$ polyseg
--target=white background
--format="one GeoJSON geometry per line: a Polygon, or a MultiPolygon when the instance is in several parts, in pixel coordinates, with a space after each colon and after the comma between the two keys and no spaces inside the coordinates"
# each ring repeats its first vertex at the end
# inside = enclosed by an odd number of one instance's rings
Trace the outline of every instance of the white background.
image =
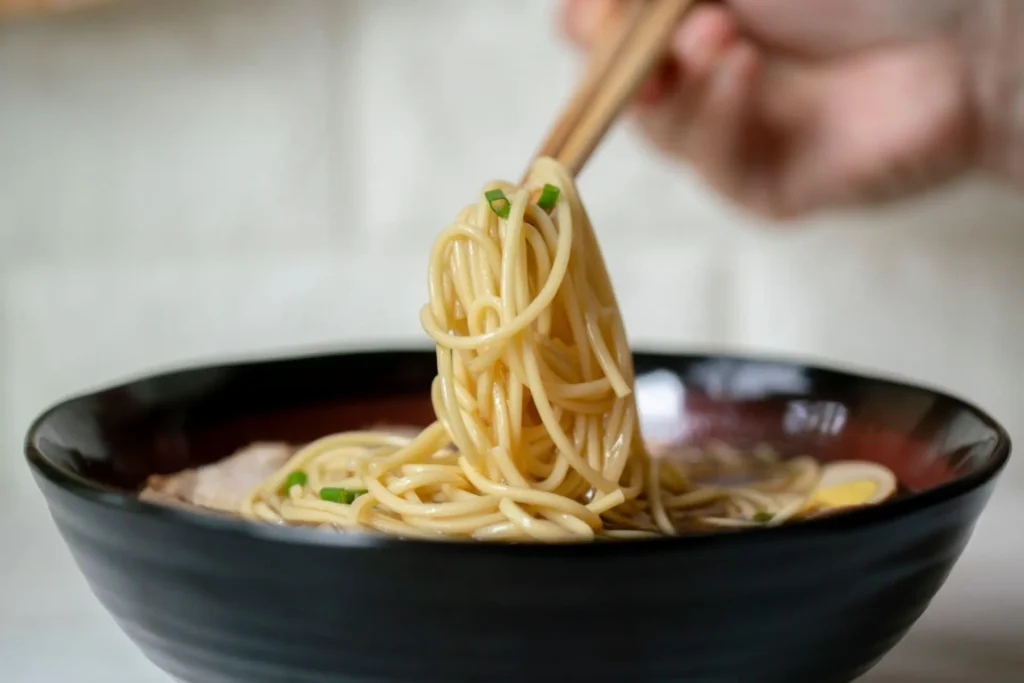
{"type": "MultiPolygon", "coordinates": [[[[63,395],[168,364],[313,346],[341,347],[390,340],[422,339],[416,312],[425,299],[426,252],[435,234],[489,177],[516,177],[572,85],[577,62],[558,38],[548,0],[289,0],[125,0],[94,11],[0,26],[0,491],[0,655],[5,679],[21,683],[167,683],[122,636],[89,593],[56,534],[20,456],[23,431],[36,412],[63,395]]],[[[582,178],[582,190],[604,246],[634,344],[676,348],[720,346],[819,357],[907,376],[952,389],[988,408],[1023,437],[1024,308],[1021,304],[1024,200],[979,181],[969,181],[916,203],[877,213],[827,217],[785,228],[763,226],[719,203],[680,168],[666,164],[623,128],[605,146],[582,178]]],[[[1024,550],[1016,530],[1024,512],[1024,463],[1012,467],[960,567],[924,621],[869,681],[876,683],[1010,682],[1024,679],[1024,592],[1018,576],[1024,550]]]]}

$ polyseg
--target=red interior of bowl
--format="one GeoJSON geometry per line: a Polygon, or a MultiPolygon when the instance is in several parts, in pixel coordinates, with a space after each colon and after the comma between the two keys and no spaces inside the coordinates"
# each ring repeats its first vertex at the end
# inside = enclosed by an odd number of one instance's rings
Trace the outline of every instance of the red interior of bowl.
{"type": "MultiPolygon", "coordinates": [[[[334,432],[386,425],[427,426],[434,418],[427,391],[434,373],[433,353],[379,353],[337,355],[203,368],[150,378],[63,403],[39,421],[30,435],[30,444],[54,463],[104,485],[136,490],[150,474],[176,472],[217,460],[254,441],[279,441],[301,444],[334,432]]],[[[718,440],[740,448],[769,444],[785,456],[810,455],[822,460],[857,459],[882,463],[895,472],[905,490],[919,491],[995,464],[1009,446],[1004,432],[987,416],[961,401],[930,390],[850,374],[790,364],[739,358],[638,354],[637,373],[668,372],[685,390],[685,398],[667,412],[685,426],[675,443],[701,445],[718,440]]]]}

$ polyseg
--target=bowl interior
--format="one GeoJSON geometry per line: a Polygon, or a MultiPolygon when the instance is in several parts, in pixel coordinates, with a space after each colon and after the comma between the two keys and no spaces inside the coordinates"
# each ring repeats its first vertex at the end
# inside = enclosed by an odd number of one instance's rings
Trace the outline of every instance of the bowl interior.
{"type": "MultiPolygon", "coordinates": [[[[169,473],[215,461],[254,441],[306,442],[333,432],[384,425],[427,425],[433,418],[428,392],[436,370],[433,352],[383,351],[307,357],[204,367],[154,376],[66,401],[42,416],[29,433],[27,448],[31,461],[51,476],[66,477],[88,487],[135,492],[150,474],[169,473]]],[[[724,356],[648,354],[636,354],[638,406],[646,439],[664,444],[701,445],[719,440],[741,448],[767,443],[785,455],[810,454],[822,460],[861,459],[886,464],[911,494],[973,477],[986,478],[1001,467],[1010,449],[1006,433],[983,412],[957,399],[930,389],[787,362],[724,356]]]]}

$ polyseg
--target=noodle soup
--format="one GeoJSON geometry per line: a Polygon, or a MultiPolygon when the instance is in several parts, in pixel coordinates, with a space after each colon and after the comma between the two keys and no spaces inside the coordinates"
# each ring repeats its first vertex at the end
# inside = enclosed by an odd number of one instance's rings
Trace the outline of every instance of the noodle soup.
{"type": "MultiPolygon", "coordinates": [[[[286,444],[255,445],[208,469],[149,480],[145,495],[215,509],[261,523],[310,526],[342,531],[369,531],[411,538],[443,538],[493,541],[568,542],[670,535],[691,527],[742,528],[781,524],[839,508],[878,502],[895,493],[895,475],[872,463],[833,463],[823,468],[809,456],[783,459],[763,449],[741,454],[724,448],[701,451],[691,458],[668,457],[642,439],[633,359],[613,289],[594,231],[569,172],[551,159],[539,159],[522,186],[494,181],[440,234],[429,256],[428,300],[420,315],[423,328],[436,345],[436,375],[430,387],[434,421],[421,430],[362,430],[332,433],[294,448],[286,444]]],[[[644,425],[651,444],[659,442],[656,426],[644,425]]]]}

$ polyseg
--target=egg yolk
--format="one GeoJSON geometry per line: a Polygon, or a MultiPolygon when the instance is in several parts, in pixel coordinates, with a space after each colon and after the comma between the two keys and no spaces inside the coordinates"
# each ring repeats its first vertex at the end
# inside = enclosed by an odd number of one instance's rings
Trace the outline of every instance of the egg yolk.
{"type": "Polygon", "coordinates": [[[828,507],[847,507],[861,505],[869,501],[880,490],[877,482],[865,479],[845,482],[819,489],[812,494],[812,502],[818,505],[828,507]]]}

